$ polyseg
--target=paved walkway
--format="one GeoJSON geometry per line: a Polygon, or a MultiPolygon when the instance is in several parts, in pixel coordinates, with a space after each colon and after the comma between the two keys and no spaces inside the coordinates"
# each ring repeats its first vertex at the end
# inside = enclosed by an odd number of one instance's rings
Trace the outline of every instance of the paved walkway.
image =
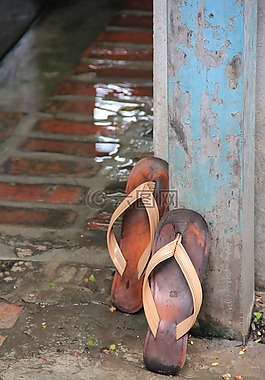
{"type": "Polygon", "coordinates": [[[67,247],[88,244],[90,238],[98,236],[90,231],[106,230],[109,217],[123,190],[129,172],[136,160],[151,153],[152,149],[152,1],[129,1],[122,2],[122,9],[116,13],[109,24],[98,36],[93,44],[86,47],[79,62],[57,87],[40,111],[24,114],[17,112],[15,103],[11,112],[0,112],[1,133],[0,170],[0,228],[2,242],[10,248],[4,249],[3,257],[27,257],[46,252],[50,245],[59,242],[67,247]],[[17,250],[18,244],[24,244],[25,236],[31,240],[25,251],[17,250]],[[39,250],[40,241],[45,242],[39,250]],[[15,240],[16,248],[12,245],[15,240]]]}
{"type": "MultiPolygon", "coordinates": [[[[110,291],[113,269],[106,248],[105,236],[110,215],[123,195],[126,180],[134,163],[143,156],[152,155],[152,0],[126,0],[97,38],[85,48],[79,61],[58,84],[43,106],[35,110],[33,97],[26,112],[18,101],[5,106],[2,97],[0,103],[0,257],[0,348],[1,352],[0,379],[36,379],[40,380],[113,378],[118,379],[160,379],[161,376],[147,372],[143,366],[142,351],[147,327],[143,311],[131,316],[115,311],[111,308],[110,291]]],[[[264,345],[251,342],[246,352],[242,350],[242,342],[190,338],[187,363],[180,377],[205,380],[229,379],[260,380],[264,373],[264,345]]],[[[45,74],[52,78],[58,77],[59,69],[45,74]]]]}

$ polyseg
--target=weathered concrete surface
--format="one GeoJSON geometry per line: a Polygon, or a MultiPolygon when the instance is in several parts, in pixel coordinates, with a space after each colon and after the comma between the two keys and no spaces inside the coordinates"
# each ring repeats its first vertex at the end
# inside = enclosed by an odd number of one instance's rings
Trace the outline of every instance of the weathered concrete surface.
{"type": "Polygon", "coordinates": [[[153,135],[155,156],[162,158],[168,162],[168,127],[167,123],[168,117],[168,94],[167,71],[167,58],[166,60],[167,52],[167,0],[154,0],[154,54],[154,106],[154,130],[153,135]]]}
{"type": "Polygon", "coordinates": [[[193,209],[204,215],[210,227],[212,238],[211,250],[208,271],[204,284],[205,294],[201,324],[208,320],[204,327],[224,336],[235,336],[246,335],[249,327],[254,294],[254,124],[255,97],[256,7],[253,1],[237,2],[236,3],[203,1],[178,2],[170,3],[168,10],[168,87],[169,109],[169,160],[171,187],[179,190],[179,198],[182,206],[193,209]]]}
{"type": "Polygon", "coordinates": [[[264,1],[260,0],[258,2],[258,12],[257,57],[257,71],[256,94],[256,140],[255,183],[255,266],[256,284],[258,288],[265,289],[265,257],[264,253],[265,249],[265,238],[264,234],[265,218],[265,204],[264,197],[265,175],[264,166],[265,168],[265,122],[264,124],[265,116],[265,67],[264,63],[265,43],[265,5],[264,1]]]}
{"type": "MultiPolygon", "coordinates": [[[[65,78],[88,46],[95,40],[99,33],[117,10],[109,0],[100,0],[96,3],[79,0],[75,2],[71,0],[56,0],[49,2],[47,10],[26,33],[15,47],[1,63],[0,78],[0,110],[13,112],[18,111],[27,113],[39,111],[43,106],[60,81],[65,78]]],[[[24,2],[16,1],[24,8],[24,2]]],[[[28,4],[34,0],[27,0],[28,4]]]]}
{"type": "MultiPolygon", "coordinates": [[[[110,289],[112,278],[112,269],[105,265],[103,261],[101,266],[91,267],[82,264],[49,262],[43,263],[21,261],[19,262],[2,262],[0,270],[1,302],[12,301],[24,307],[15,326],[10,329],[0,329],[0,335],[7,337],[0,351],[0,378],[4,380],[16,380],[20,378],[29,380],[92,379],[144,379],[153,380],[166,378],[147,371],[144,366],[142,355],[147,326],[143,310],[133,316],[116,311],[111,312],[110,289]],[[115,344],[115,350],[104,353],[103,349],[115,344]]],[[[220,380],[224,374],[231,373],[231,379],[241,375],[244,380],[259,380],[263,379],[265,345],[249,341],[245,353],[242,355],[242,342],[219,339],[202,339],[191,336],[189,340],[186,363],[179,377],[200,380],[220,380]]]]}

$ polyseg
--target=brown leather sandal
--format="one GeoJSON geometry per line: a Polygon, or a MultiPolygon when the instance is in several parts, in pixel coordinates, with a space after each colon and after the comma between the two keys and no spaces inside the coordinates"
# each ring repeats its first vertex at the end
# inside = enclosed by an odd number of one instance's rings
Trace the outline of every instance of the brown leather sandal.
{"type": "Polygon", "coordinates": [[[127,196],[118,207],[113,214],[111,218],[107,234],[107,243],[109,252],[116,269],[112,283],[111,296],[113,304],[121,311],[129,313],[136,313],[142,306],[142,295],[143,273],[149,259],[158,222],[162,215],[167,211],[168,205],[167,199],[168,185],[168,166],[166,162],[158,158],[144,158],[139,161],[132,170],[127,182],[126,191],[127,196]],[[114,222],[123,214],[120,244],[117,241],[113,230],[114,222]]]}
{"type": "Polygon", "coordinates": [[[162,218],[158,226],[153,248],[152,256],[146,269],[143,286],[143,303],[145,313],[149,326],[144,346],[144,360],[146,368],[157,373],[169,375],[176,375],[184,366],[186,355],[188,332],[195,322],[202,303],[202,293],[201,282],[206,269],[207,258],[208,260],[210,238],[207,225],[202,216],[194,211],[186,209],[177,209],[169,212],[162,218]]]}

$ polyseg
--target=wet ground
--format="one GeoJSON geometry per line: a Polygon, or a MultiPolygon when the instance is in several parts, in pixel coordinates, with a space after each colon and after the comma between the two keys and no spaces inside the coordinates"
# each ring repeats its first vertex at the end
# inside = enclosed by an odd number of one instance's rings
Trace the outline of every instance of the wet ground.
{"type": "MultiPolygon", "coordinates": [[[[0,281],[1,289],[3,289],[0,310],[9,301],[16,309],[9,312],[9,319],[5,322],[10,324],[9,328],[3,328],[4,321],[0,319],[0,337],[7,336],[1,349],[0,379],[92,379],[99,378],[106,379],[111,376],[116,379],[132,378],[139,379],[157,379],[166,377],[148,372],[143,365],[142,352],[147,326],[143,311],[131,315],[119,312],[112,307],[109,295],[113,272],[112,267],[89,267],[83,264],[71,264],[67,263],[19,261],[2,263],[0,281]],[[16,317],[19,317],[14,327],[10,327],[16,317]]],[[[224,374],[231,374],[232,380],[237,376],[251,380],[263,380],[264,368],[264,345],[250,341],[245,352],[242,342],[217,339],[196,338],[192,332],[189,340],[186,365],[180,375],[183,379],[212,380],[222,379],[224,374]]]]}
{"type": "MultiPolygon", "coordinates": [[[[0,379],[110,379],[157,379],[165,377],[148,372],[143,366],[142,351],[147,327],[143,311],[133,315],[122,314],[112,308],[110,297],[113,268],[106,247],[106,231],[111,213],[124,195],[124,189],[130,169],[140,157],[152,155],[152,1],[123,1],[119,11],[117,1],[98,0],[97,2],[56,0],[0,65],[0,262],[0,379]]],[[[189,341],[187,362],[179,378],[213,380],[240,377],[246,380],[261,380],[264,376],[264,294],[257,295],[256,318],[252,326],[253,333],[245,351],[242,342],[194,337],[195,329],[189,341]]]]}

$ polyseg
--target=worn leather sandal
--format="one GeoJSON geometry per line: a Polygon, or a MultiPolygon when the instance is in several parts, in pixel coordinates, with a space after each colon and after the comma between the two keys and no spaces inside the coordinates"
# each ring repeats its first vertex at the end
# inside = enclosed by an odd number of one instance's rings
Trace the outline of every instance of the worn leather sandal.
{"type": "Polygon", "coordinates": [[[143,158],[135,165],[128,179],[126,189],[126,197],[114,212],[111,218],[107,233],[107,244],[110,256],[116,269],[112,283],[111,296],[113,305],[123,312],[130,313],[134,313],[140,310],[142,306],[142,295],[143,273],[149,260],[156,230],[159,220],[165,213],[168,208],[167,194],[168,192],[168,166],[166,162],[158,158],[143,158]],[[121,215],[123,216],[121,230],[121,236],[119,245],[114,233],[114,223],[121,215]]]}
{"type": "Polygon", "coordinates": [[[143,286],[143,305],[149,328],[145,341],[143,354],[145,365],[150,371],[167,375],[176,375],[184,366],[186,355],[188,332],[195,322],[202,304],[202,293],[201,282],[206,269],[210,240],[207,224],[201,215],[194,211],[186,209],[177,209],[169,212],[159,222],[153,248],[152,256],[146,269],[143,286]]]}

